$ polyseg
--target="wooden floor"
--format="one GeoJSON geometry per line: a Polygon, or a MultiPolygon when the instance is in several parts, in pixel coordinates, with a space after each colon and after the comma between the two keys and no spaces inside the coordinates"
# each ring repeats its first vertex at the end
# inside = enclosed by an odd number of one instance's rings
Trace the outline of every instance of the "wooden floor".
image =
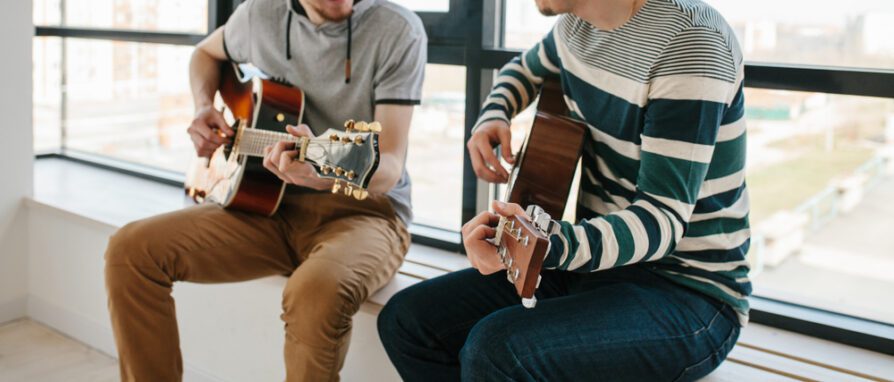
{"type": "MultiPolygon", "coordinates": [[[[739,342],[724,364],[701,382],[788,381],[874,381],[884,382],[894,380],[894,357],[878,354],[759,325],[751,324],[743,333],[739,342]]],[[[20,320],[0,326],[0,382],[98,382],[119,380],[116,360],[31,320],[20,320]]]]}
{"type": "Polygon", "coordinates": [[[116,359],[92,349],[53,330],[29,320],[20,320],[0,326],[0,382],[54,382],[58,381],[73,382],[92,382],[119,381],[116,359]]]}

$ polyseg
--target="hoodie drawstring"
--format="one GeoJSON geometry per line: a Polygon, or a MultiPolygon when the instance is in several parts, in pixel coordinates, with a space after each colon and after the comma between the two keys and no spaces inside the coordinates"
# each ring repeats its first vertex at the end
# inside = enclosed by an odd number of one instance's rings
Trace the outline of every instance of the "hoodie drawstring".
{"type": "Polygon", "coordinates": [[[351,75],[351,54],[352,32],[352,21],[353,11],[348,18],[347,39],[347,47],[345,67],[345,82],[346,84],[350,83],[351,75]]]}
{"type": "MultiPolygon", "coordinates": [[[[291,51],[291,29],[293,13],[298,12],[304,14],[303,9],[297,0],[292,0],[292,7],[287,14],[286,41],[286,56],[287,60],[291,60],[292,56],[291,51]]],[[[347,47],[345,65],[345,83],[349,85],[351,78],[351,56],[352,34],[352,24],[353,10],[347,20],[347,47]]],[[[355,0],[354,3],[355,4],[360,0],[355,0]]]]}
{"type": "Polygon", "coordinates": [[[290,10],[288,13],[287,19],[286,38],[286,54],[287,60],[291,60],[290,38],[291,34],[290,32],[291,28],[293,12],[290,10]]]}

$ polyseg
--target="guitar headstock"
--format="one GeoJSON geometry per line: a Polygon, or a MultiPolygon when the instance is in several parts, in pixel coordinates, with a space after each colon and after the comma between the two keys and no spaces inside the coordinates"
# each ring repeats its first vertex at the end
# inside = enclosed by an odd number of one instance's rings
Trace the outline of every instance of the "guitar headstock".
{"type": "Polygon", "coordinates": [[[379,163],[378,131],[382,130],[378,122],[368,123],[349,120],[345,125],[346,131],[341,131],[330,129],[314,139],[308,140],[300,148],[303,153],[299,155],[299,159],[311,163],[321,178],[334,180],[332,193],[340,193],[361,200],[365,199],[368,195],[367,187],[379,163]]]}
{"type": "Polygon", "coordinates": [[[493,243],[498,247],[498,252],[507,272],[507,280],[515,286],[517,293],[522,299],[523,305],[527,308],[533,308],[536,304],[534,293],[539,286],[543,261],[549,249],[548,231],[547,227],[550,221],[550,216],[542,211],[537,205],[530,205],[526,212],[532,219],[522,215],[501,218],[497,228],[497,233],[493,243]]]}

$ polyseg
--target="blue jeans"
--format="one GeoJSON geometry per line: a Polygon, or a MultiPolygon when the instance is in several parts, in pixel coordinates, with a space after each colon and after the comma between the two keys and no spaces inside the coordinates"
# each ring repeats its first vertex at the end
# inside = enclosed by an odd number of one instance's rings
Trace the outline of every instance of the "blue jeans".
{"type": "Polygon", "coordinates": [[[380,337],[391,360],[405,381],[653,381],[694,380],[705,376],[722,362],[737,340],[740,329],[735,313],[728,305],[669,281],[653,272],[647,263],[588,274],[554,271],[545,271],[538,294],[539,301],[535,309],[523,308],[504,272],[483,276],[472,268],[422,282],[395,295],[379,314],[378,324],[380,337]]]}

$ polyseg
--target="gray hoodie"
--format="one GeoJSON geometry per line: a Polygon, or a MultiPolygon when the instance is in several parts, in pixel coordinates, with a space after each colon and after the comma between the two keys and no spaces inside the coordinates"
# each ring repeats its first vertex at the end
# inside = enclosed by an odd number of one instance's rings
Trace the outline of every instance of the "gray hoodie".
{"type": "MultiPolygon", "coordinates": [[[[384,0],[356,0],[351,18],[341,22],[326,22],[319,26],[312,25],[297,0],[247,0],[237,8],[224,27],[224,47],[231,61],[253,64],[267,74],[301,88],[306,94],[304,121],[317,135],[330,128],[343,129],[343,122],[349,119],[372,121],[376,104],[419,104],[427,54],[426,50],[427,40],[421,20],[413,12],[384,0]]],[[[408,225],[412,219],[411,202],[411,183],[405,167],[403,173],[394,188],[387,193],[399,217],[408,225]]]]}

